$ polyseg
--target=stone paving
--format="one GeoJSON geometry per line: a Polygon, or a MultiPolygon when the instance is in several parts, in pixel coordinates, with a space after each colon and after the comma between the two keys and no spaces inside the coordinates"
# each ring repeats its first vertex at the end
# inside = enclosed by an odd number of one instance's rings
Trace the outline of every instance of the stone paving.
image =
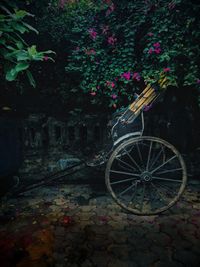
{"type": "Polygon", "coordinates": [[[124,212],[111,198],[108,194],[103,183],[94,184],[60,184],[36,189],[17,198],[4,199],[1,204],[0,249],[0,255],[1,267],[80,267],[183,267],[200,267],[200,185],[189,186],[181,200],[172,208],[161,215],[153,216],[137,216],[124,212]]]}

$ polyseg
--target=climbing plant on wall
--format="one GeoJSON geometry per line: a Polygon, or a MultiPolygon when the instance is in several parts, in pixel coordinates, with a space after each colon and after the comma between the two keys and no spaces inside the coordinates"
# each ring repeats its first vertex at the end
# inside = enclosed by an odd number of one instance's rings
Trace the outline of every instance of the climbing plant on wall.
{"type": "MultiPolygon", "coordinates": [[[[199,88],[200,84],[200,75],[199,71],[200,57],[199,39],[200,35],[200,21],[199,17],[200,5],[194,1],[180,0],[165,1],[161,0],[123,1],[107,0],[89,2],[86,9],[82,9],[77,6],[72,15],[73,21],[71,31],[71,43],[73,47],[71,54],[66,66],[66,71],[74,74],[81,75],[80,82],[80,90],[84,92],[91,98],[93,103],[106,103],[114,108],[134,98],[134,94],[144,82],[154,82],[158,79],[161,72],[164,72],[170,81],[170,85],[177,87],[191,86],[199,88]]],[[[65,7],[67,13],[67,3],[63,8],[65,7]]]]}

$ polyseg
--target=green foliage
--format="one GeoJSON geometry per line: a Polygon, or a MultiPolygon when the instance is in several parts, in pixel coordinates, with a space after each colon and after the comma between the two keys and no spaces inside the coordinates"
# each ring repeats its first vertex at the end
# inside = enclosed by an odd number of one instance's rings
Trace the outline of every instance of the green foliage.
{"type": "MultiPolygon", "coordinates": [[[[117,1],[106,0],[102,1],[94,1],[86,5],[84,9],[77,4],[71,13],[71,33],[70,37],[73,48],[66,69],[67,73],[76,73],[81,75],[80,84],[80,89],[91,97],[93,103],[102,103],[102,99],[111,106],[121,105],[126,102],[130,102],[134,94],[143,83],[141,82],[154,82],[158,80],[161,73],[165,73],[169,80],[169,84],[178,87],[191,85],[199,87],[200,81],[200,76],[199,71],[200,65],[200,50],[199,46],[200,28],[200,21],[199,17],[200,5],[186,0],[174,0],[170,1],[160,0],[147,1],[145,0],[127,1],[129,0],[117,1]]],[[[65,12],[69,12],[66,7],[65,12]]]]}
{"type": "Polygon", "coordinates": [[[32,61],[39,61],[48,60],[55,61],[50,57],[46,55],[55,53],[50,50],[48,51],[38,52],[35,45],[29,46],[23,37],[23,35],[30,32],[34,32],[38,34],[37,30],[29,24],[24,21],[25,18],[33,16],[33,15],[24,10],[20,10],[11,6],[7,4],[1,4],[0,7],[0,44],[0,57],[1,63],[4,67],[4,73],[2,73],[3,77],[8,81],[15,81],[20,73],[26,73],[27,76],[31,85],[35,87],[35,82],[33,77],[30,71],[28,70],[30,66],[32,61]]]}

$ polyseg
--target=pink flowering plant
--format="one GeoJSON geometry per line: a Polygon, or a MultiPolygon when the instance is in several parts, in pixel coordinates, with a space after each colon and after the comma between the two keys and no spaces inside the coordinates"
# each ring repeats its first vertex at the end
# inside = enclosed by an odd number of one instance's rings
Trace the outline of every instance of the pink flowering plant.
{"type": "Polygon", "coordinates": [[[198,17],[199,6],[194,4],[190,5],[187,0],[174,0],[170,1],[160,0],[125,1],[105,0],[97,1],[89,1],[93,3],[80,12],[77,7],[79,16],[74,16],[71,32],[71,39],[72,47],[66,69],[68,73],[77,73],[80,78],[80,89],[87,94],[91,99],[92,103],[105,103],[114,108],[127,103],[134,99],[134,94],[140,91],[144,87],[145,83],[155,83],[159,78],[161,73],[165,73],[169,81],[169,85],[177,87],[186,86],[195,86],[199,87],[200,81],[199,67],[200,67],[198,39],[200,35],[200,25],[198,17]]]}

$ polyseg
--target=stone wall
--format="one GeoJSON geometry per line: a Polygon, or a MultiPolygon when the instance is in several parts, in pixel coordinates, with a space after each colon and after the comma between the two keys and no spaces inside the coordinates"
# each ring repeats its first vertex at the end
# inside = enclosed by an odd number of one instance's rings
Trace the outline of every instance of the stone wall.
{"type": "Polygon", "coordinates": [[[41,176],[56,170],[62,169],[79,160],[77,159],[84,157],[86,158],[94,152],[99,150],[102,146],[106,138],[107,133],[106,130],[106,119],[100,117],[88,115],[72,117],[60,120],[53,117],[47,117],[43,114],[32,114],[27,118],[22,120],[19,130],[23,153],[23,162],[19,172],[22,177],[34,177],[39,179],[41,176]]]}

